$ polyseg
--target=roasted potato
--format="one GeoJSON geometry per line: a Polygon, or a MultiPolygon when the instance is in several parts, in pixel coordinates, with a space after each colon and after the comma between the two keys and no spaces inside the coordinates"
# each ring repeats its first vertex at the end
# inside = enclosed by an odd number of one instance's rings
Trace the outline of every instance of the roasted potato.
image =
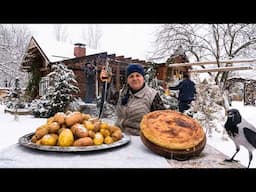
{"type": "Polygon", "coordinates": [[[65,128],[66,127],[63,127],[57,130],[59,131],[57,132],[59,136],[60,134],[65,128]]]}
{"type": "Polygon", "coordinates": [[[92,117],[87,120],[93,124],[99,121],[100,120],[96,117],[92,117]]]}
{"type": "Polygon", "coordinates": [[[116,141],[117,141],[121,139],[122,138],[122,134],[121,130],[117,130],[113,132],[111,136],[115,142],[116,141]]]}
{"type": "Polygon", "coordinates": [[[95,125],[91,122],[90,121],[86,121],[85,123],[84,121],[84,126],[89,130],[94,130],[95,129],[95,125]]]}
{"type": "Polygon", "coordinates": [[[110,131],[107,129],[102,128],[101,127],[100,132],[104,137],[110,136],[110,131]]]}
{"type": "Polygon", "coordinates": [[[42,145],[47,145],[52,146],[56,145],[58,138],[59,137],[55,134],[47,134],[43,136],[40,143],[42,145]]]}
{"type": "Polygon", "coordinates": [[[47,124],[49,124],[53,122],[54,121],[54,117],[51,117],[47,119],[47,124]]]}
{"type": "Polygon", "coordinates": [[[67,126],[67,127],[71,127],[72,126],[76,123],[82,123],[83,121],[83,117],[81,113],[77,111],[74,112],[68,115],[66,115],[65,122],[67,126]]]}
{"type": "Polygon", "coordinates": [[[74,137],[72,131],[69,129],[64,129],[60,134],[58,140],[58,145],[63,147],[72,146],[74,141],[74,137]]]}
{"type": "Polygon", "coordinates": [[[101,122],[100,125],[100,129],[108,129],[109,128],[109,124],[105,122],[101,122]]]}
{"type": "Polygon", "coordinates": [[[54,121],[58,123],[60,125],[64,124],[65,123],[65,119],[66,115],[62,112],[59,112],[55,114],[53,120],[54,121]]]}
{"type": "Polygon", "coordinates": [[[60,126],[58,122],[53,122],[48,125],[49,133],[57,133],[60,128],[60,126]]]}
{"type": "Polygon", "coordinates": [[[95,136],[95,132],[91,130],[88,131],[89,137],[91,137],[93,139],[95,136]]]}
{"type": "Polygon", "coordinates": [[[82,113],[83,120],[87,120],[86,121],[91,118],[91,115],[90,114],[86,114],[82,113]]]}
{"type": "Polygon", "coordinates": [[[37,146],[38,145],[41,145],[41,139],[40,139],[36,141],[37,146]]]}
{"type": "Polygon", "coordinates": [[[121,131],[122,130],[118,127],[114,125],[110,126],[109,127],[109,131],[110,129],[111,134],[117,130],[121,131]]]}
{"type": "Polygon", "coordinates": [[[33,135],[31,139],[31,142],[36,143],[38,139],[37,139],[36,135],[33,135]]]}
{"type": "Polygon", "coordinates": [[[106,144],[110,144],[114,142],[113,138],[109,136],[108,136],[104,138],[104,143],[106,144]]]}
{"type": "Polygon", "coordinates": [[[93,141],[95,145],[101,145],[103,143],[104,139],[103,135],[99,132],[97,132],[94,137],[93,141]]]}
{"type": "Polygon", "coordinates": [[[83,126],[85,125],[77,123],[71,127],[71,130],[74,135],[79,138],[86,137],[88,137],[89,133],[88,134],[88,129],[83,126]]]}
{"type": "Polygon", "coordinates": [[[88,137],[82,137],[84,138],[80,138],[74,141],[73,146],[89,146],[94,144],[92,138],[88,137]]]}
{"type": "Polygon", "coordinates": [[[48,132],[49,132],[47,127],[46,126],[42,126],[38,128],[37,128],[35,132],[35,136],[37,140],[41,139],[44,135],[48,134],[48,132]]]}
{"type": "Polygon", "coordinates": [[[94,124],[93,132],[94,130],[94,132],[98,132],[100,130],[100,126],[101,122],[100,121],[96,121],[94,124]]]}

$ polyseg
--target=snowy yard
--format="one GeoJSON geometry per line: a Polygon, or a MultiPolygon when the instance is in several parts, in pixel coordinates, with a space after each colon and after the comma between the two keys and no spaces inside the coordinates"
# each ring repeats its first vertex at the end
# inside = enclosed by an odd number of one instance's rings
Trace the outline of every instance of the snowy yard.
{"type": "MultiPolygon", "coordinates": [[[[0,116],[1,122],[0,129],[1,133],[0,144],[0,151],[9,146],[17,143],[19,138],[27,133],[34,132],[37,127],[45,123],[46,119],[44,118],[35,118],[30,115],[19,115],[16,121],[14,115],[8,113],[4,113],[4,106],[0,104],[0,116]]],[[[223,135],[216,132],[212,132],[214,133],[212,137],[208,137],[207,142],[210,145],[214,147],[225,154],[230,157],[235,153],[235,147],[233,143],[230,139],[226,140],[222,139],[223,135]]],[[[246,120],[256,126],[256,118],[255,120],[256,112],[256,107],[250,106],[245,106],[240,102],[233,102],[232,108],[237,108],[246,120]]],[[[239,160],[242,165],[247,166],[249,158],[247,150],[242,146],[240,152],[237,154],[235,159],[239,160]]],[[[251,163],[251,168],[256,168],[256,150],[254,150],[253,155],[254,155],[253,159],[251,163]]]]}

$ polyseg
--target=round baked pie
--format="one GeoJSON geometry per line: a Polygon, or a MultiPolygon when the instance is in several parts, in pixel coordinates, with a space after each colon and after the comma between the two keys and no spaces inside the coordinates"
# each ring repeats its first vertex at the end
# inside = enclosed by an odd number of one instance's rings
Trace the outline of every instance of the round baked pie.
{"type": "Polygon", "coordinates": [[[205,133],[203,129],[197,121],[189,116],[179,112],[171,110],[158,110],[144,115],[140,125],[141,129],[141,134],[140,134],[142,141],[148,148],[157,153],[168,158],[173,158],[179,160],[185,160],[193,156],[199,155],[205,146],[206,142],[206,137],[205,133]]]}

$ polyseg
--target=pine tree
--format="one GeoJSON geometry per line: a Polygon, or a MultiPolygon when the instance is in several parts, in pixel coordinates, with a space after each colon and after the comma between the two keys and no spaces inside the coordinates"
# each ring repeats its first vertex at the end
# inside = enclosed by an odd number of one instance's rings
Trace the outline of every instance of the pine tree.
{"type": "Polygon", "coordinates": [[[14,88],[11,89],[9,93],[7,98],[7,102],[6,107],[12,109],[24,108],[25,107],[24,103],[21,102],[22,92],[22,90],[20,86],[20,82],[18,81],[20,81],[18,77],[15,78],[15,83],[14,88]]]}
{"type": "Polygon", "coordinates": [[[50,85],[47,89],[46,94],[41,97],[38,101],[35,101],[37,107],[33,109],[33,113],[35,116],[42,117],[49,117],[54,115],[55,113],[60,112],[65,112],[69,104],[74,101],[75,97],[74,94],[78,93],[80,89],[76,86],[77,82],[75,79],[75,76],[72,70],[68,69],[65,64],[61,63],[59,64],[52,65],[52,72],[47,75],[50,81],[49,84],[50,85]]]}

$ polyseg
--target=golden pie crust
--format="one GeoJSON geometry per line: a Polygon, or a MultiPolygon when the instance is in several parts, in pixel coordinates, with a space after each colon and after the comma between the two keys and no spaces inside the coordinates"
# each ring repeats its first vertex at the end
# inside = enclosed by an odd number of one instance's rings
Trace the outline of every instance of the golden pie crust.
{"type": "Polygon", "coordinates": [[[154,144],[163,148],[173,150],[185,150],[190,149],[204,142],[205,138],[205,133],[203,129],[198,122],[194,119],[182,113],[176,111],[170,110],[159,110],[157,111],[151,112],[143,116],[143,118],[140,124],[141,130],[141,135],[154,144]]]}

